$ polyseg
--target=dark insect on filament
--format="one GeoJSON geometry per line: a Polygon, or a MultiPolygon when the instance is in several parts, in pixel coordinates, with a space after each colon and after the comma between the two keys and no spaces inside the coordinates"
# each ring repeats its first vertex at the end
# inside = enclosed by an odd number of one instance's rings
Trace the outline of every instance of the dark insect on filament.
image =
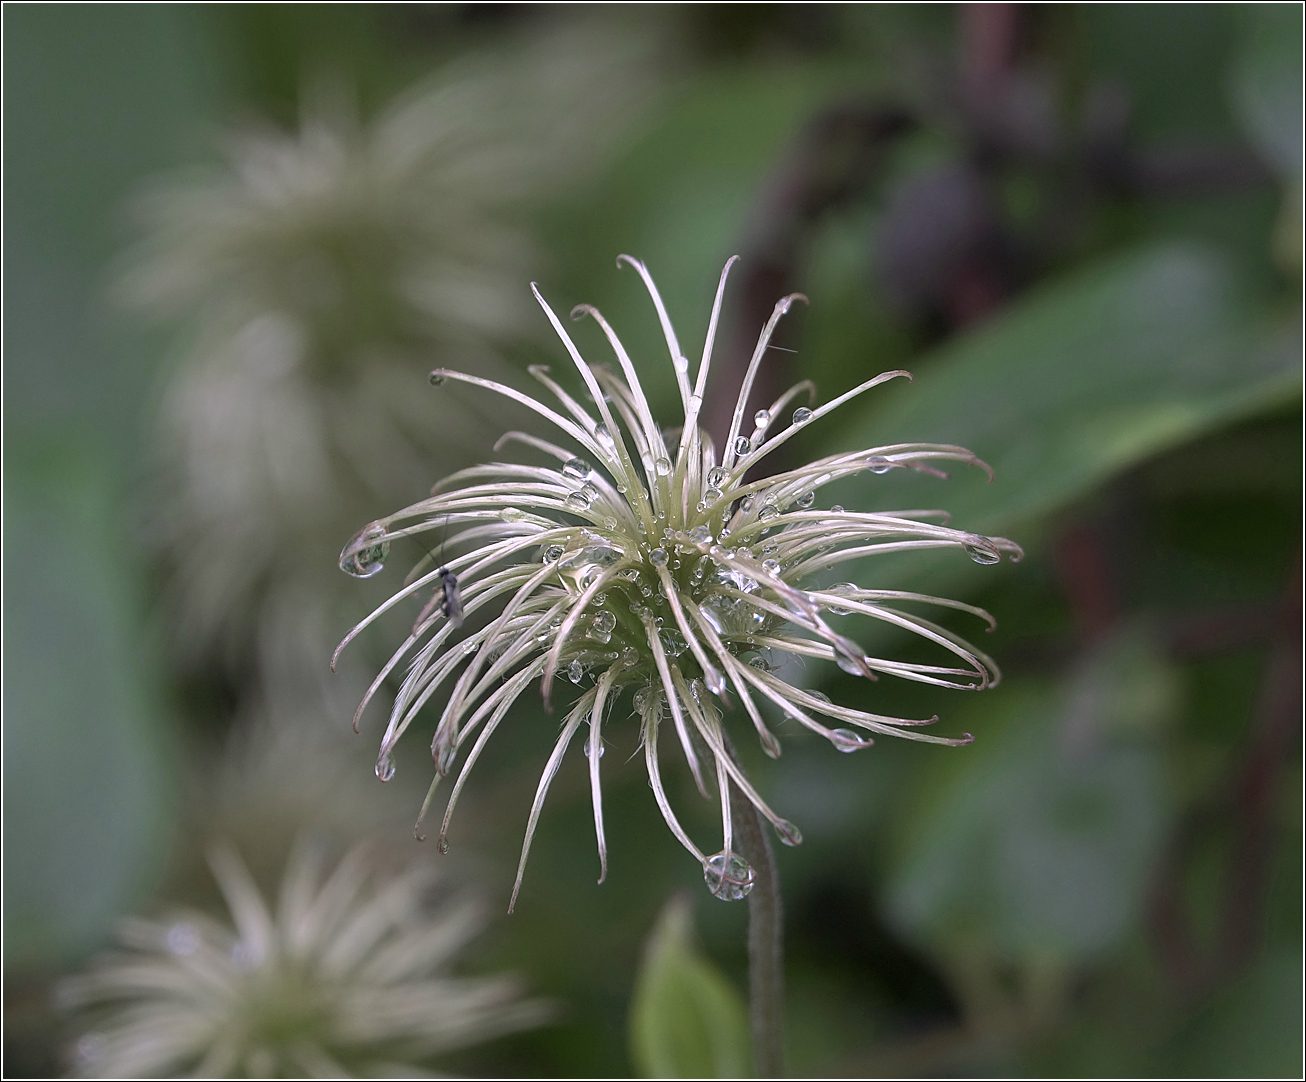
{"type": "MultiPolygon", "coordinates": [[[[445,565],[441,565],[437,571],[441,584],[414,621],[413,634],[417,634],[419,629],[438,604],[441,612],[452,627],[459,628],[463,621],[463,609],[457,576],[445,565]]],[[[435,555],[428,550],[428,554],[435,563],[435,555]]],[[[447,516],[445,527],[447,533],[447,516]]],[[[441,543],[442,549],[444,544],[443,539],[441,543]]]]}

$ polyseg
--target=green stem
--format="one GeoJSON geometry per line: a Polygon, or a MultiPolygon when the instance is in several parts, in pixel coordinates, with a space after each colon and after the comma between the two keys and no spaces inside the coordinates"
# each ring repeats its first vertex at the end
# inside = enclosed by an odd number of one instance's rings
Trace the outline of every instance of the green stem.
{"type": "Polygon", "coordinates": [[[741,852],[754,870],[754,886],[749,895],[749,931],[748,938],[751,1029],[756,1075],[763,1078],[784,1077],[784,1036],[783,1013],[784,980],[783,957],[783,909],[778,869],[764,818],[732,783],[730,789],[732,817],[739,839],[741,852]]]}

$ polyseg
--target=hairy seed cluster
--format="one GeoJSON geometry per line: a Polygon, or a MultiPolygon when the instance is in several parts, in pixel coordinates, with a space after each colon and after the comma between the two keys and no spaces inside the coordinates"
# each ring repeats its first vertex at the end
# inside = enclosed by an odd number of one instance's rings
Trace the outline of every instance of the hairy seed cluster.
{"type": "Polygon", "coordinates": [[[825,582],[840,564],[902,549],[957,548],[981,565],[1021,555],[1015,543],[951,529],[941,511],[863,512],[815,506],[819,489],[844,477],[908,467],[939,475],[935,461],[953,460],[989,468],[963,447],[924,443],[897,444],[834,455],[761,478],[757,467],[796,433],[862,392],[908,372],[882,373],[818,407],[813,384],[804,380],[745,420],[752,387],[777,323],[801,294],[782,298],[763,329],[740,388],[727,441],[720,453],[698,423],[730,261],[722,272],[695,381],[655,285],[643,263],[621,256],[640,275],[658,312],[679,390],[684,420],[669,434],[655,422],[627,350],[597,309],[580,304],[571,316],[594,318],[608,338],[621,372],[585,362],[558,316],[532,287],[584,384],[583,400],[573,396],[540,365],[529,370],[558,403],[555,408],[511,387],[461,372],[437,368],[430,382],[460,381],[505,395],[541,416],[566,437],[567,447],[523,432],[507,432],[495,447],[520,443],[550,465],[498,462],[459,471],[437,484],[429,498],[367,526],[343,548],[341,569],[363,578],[379,572],[395,539],[426,534],[446,538],[441,550],[460,554],[418,566],[410,582],[352,630],[339,648],[385,611],[426,589],[455,589],[468,623],[446,617],[450,605],[428,605],[367,692],[358,714],[401,662],[409,662],[380,747],[376,773],[385,781],[393,774],[392,749],[428,700],[449,687],[431,747],[437,773],[421,813],[464,752],[439,832],[443,851],[452,812],[470,770],[517,697],[539,678],[547,705],[559,675],[582,689],[567,712],[532,805],[513,897],[514,904],[542,804],[568,746],[584,726],[602,882],[607,867],[600,780],[603,727],[618,696],[631,688],[650,785],[669,828],[701,865],[709,887],[719,898],[741,898],[752,888],[752,870],[735,851],[728,787],[735,785],[791,846],[802,841],[798,828],[771,810],[737,765],[722,718],[737,705],[773,758],[781,748],[763,713],[777,709],[847,753],[870,746],[876,733],[952,745],[970,742],[920,731],[938,718],[904,719],[843,706],[786,681],[777,671],[786,655],[835,661],[845,671],[874,681],[881,674],[952,688],[982,689],[998,682],[998,668],[986,655],[935,622],[902,607],[920,603],[991,617],[973,606],[928,595],[825,582]],[[714,856],[705,854],[681,826],[665,793],[659,750],[668,738],[677,744],[701,793],[720,802],[724,845],[714,856]],[[827,620],[857,614],[910,631],[941,649],[940,665],[874,658],[827,620]]]}

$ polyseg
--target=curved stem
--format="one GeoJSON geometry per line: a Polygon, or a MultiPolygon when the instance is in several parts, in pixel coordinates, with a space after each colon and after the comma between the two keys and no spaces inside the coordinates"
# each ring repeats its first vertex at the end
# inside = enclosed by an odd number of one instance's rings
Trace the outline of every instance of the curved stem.
{"type": "Polygon", "coordinates": [[[732,782],[730,789],[732,817],[737,829],[741,852],[754,870],[754,886],[749,895],[749,933],[748,937],[750,1018],[756,1075],[762,1078],[784,1077],[784,1027],[783,908],[778,869],[764,818],[732,782]]]}

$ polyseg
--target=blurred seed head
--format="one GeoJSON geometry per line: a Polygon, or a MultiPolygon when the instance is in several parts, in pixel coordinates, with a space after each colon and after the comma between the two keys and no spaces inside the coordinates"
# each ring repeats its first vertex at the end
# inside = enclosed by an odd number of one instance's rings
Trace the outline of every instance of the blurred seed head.
{"type": "Polygon", "coordinates": [[[522,999],[517,982],[503,977],[455,978],[448,973],[452,960],[483,926],[477,905],[447,897],[432,906],[433,872],[425,865],[390,874],[371,866],[365,846],[353,849],[332,869],[316,849],[301,844],[286,866],[275,908],[269,908],[235,849],[222,844],[212,850],[209,861],[229,911],[230,923],[197,912],[179,911],[158,920],[128,919],[119,928],[120,951],[103,956],[84,974],[63,982],[59,999],[86,1027],[70,1048],[73,1072],[81,1076],[318,1077],[425,1075],[427,1058],[546,1022],[552,1011],[543,1001],[522,999]]]}
{"type": "Polygon", "coordinates": [[[529,208],[589,167],[650,86],[648,49],[612,27],[584,21],[489,54],[453,62],[370,120],[359,119],[344,93],[307,98],[297,132],[248,131],[226,139],[226,164],[164,181],[138,202],[145,235],[121,277],[124,298],[158,318],[186,328],[177,363],[162,402],[160,457],[162,481],[150,532],[154,544],[166,554],[177,647],[192,656],[296,640],[301,658],[319,657],[332,557],[323,540],[375,507],[408,501],[425,488],[431,461],[455,468],[483,441],[487,420],[473,409],[444,409],[420,390],[434,358],[501,375],[503,347],[533,333],[522,283],[538,260],[529,236],[519,223],[529,208]]]}

